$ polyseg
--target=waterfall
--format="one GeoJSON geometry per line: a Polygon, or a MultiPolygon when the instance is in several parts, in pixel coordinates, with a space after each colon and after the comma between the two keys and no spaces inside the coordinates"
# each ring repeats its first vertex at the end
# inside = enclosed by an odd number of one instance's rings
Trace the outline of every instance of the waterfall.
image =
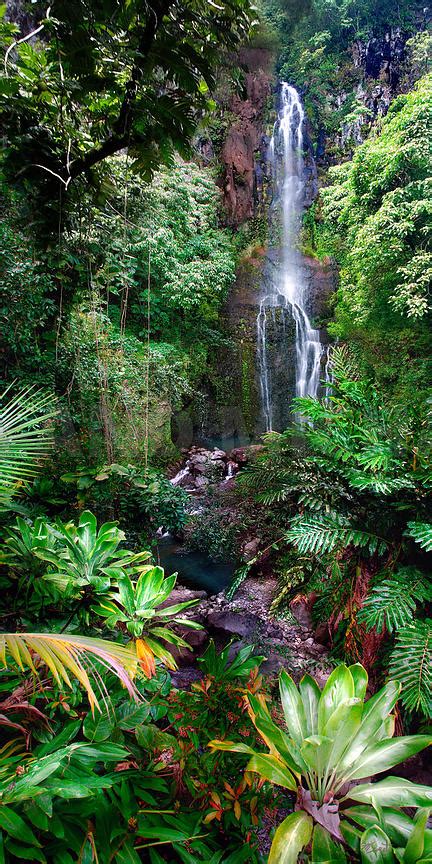
{"type": "Polygon", "coordinates": [[[275,400],[277,395],[274,391],[268,335],[269,309],[274,316],[276,308],[281,310],[283,329],[286,325],[286,314],[295,322],[295,396],[317,396],[319,386],[322,348],[318,330],[312,328],[307,309],[307,292],[303,273],[301,256],[296,246],[301,223],[304,199],[304,173],[303,144],[304,110],[297,92],[294,87],[283,82],[281,90],[281,105],[275,125],[269,147],[269,160],[271,164],[273,183],[273,197],[281,225],[281,252],[280,259],[260,304],[257,320],[257,340],[258,366],[262,411],[266,432],[273,429],[275,400]]]}

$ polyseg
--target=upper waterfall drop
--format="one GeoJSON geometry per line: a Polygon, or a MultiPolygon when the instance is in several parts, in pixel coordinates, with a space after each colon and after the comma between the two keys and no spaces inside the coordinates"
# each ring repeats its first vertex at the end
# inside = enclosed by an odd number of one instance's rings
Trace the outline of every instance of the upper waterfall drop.
{"type": "MultiPolygon", "coordinates": [[[[319,387],[322,348],[319,331],[312,327],[307,310],[308,300],[301,255],[297,247],[304,202],[304,128],[305,114],[298,92],[290,85],[284,82],[281,87],[280,108],[269,147],[269,161],[271,166],[273,186],[273,201],[281,227],[280,255],[271,278],[263,293],[257,318],[257,340],[261,403],[266,432],[278,428],[284,418],[275,417],[275,371],[272,367],[269,349],[268,330],[269,320],[275,320],[276,309],[282,309],[282,315],[288,314],[295,323],[295,396],[317,396],[319,387]]],[[[283,319],[283,332],[286,323],[283,319]]]]}

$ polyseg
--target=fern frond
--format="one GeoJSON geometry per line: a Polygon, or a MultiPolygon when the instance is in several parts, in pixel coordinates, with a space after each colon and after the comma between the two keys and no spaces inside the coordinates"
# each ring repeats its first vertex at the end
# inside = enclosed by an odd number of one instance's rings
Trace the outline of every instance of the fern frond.
{"type": "Polygon", "coordinates": [[[343,379],[357,380],[359,377],[359,372],[357,364],[350,350],[347,345],[334,345],[331,350],[331,364],[334,378],[338,380],[343,379]]]}
{"type": "Polygon", "coordinates": [[[432,524],[412,521],[408,523],[407,527],[406,536],[412,537],[421,547],[427,551],[432,551],[432,524]]]}
{"type": "Polygon", "coordinates": [[[372,533],[355,528],[346,523],[341,517],[333,519],[316,519],[308,517],[299,517],[293,521],[289,530],[286,535],[286,540],[294,544],[300,553],[306,555],[310,554],[321,555],[346,548],[351,545],[361,548],[367,548],[372,555],[374,552],[383,553],[387,545],[383,539],[372,533]]]}
{"type": "Polygon", "coordinates": [[[388,631],[392,632],[407,626],[412,622],[416,608],[416,602],[424,602],[432,599],[432,589],[421,573],[413,568],[401,568],[392,578],[384,579],[375,584],[370,595],[366,599],[358,615],[359,622],[364,624],[369,631],[374,627],[380,632],[385,624],[388,631]]]}
{"type": "Polygon", "coordinates": [[[250,560],[236,570],[234,574],[233,579],[230,585],[226,591],[226,596],[228,600],[232,600],[240,585],[244,582],[248,575],[252,567],[256,563],[257,559],[256,557],[250,560]]]}
{"type": "Polygon", "coordinates": [[[389,676],[402,682],[401,702],[410,711],[420,711],[428,718],[432,717],[432,619],[427,619],[423,621],[417,620],[398,632],[395,647],[390,657],[389,676]]]}

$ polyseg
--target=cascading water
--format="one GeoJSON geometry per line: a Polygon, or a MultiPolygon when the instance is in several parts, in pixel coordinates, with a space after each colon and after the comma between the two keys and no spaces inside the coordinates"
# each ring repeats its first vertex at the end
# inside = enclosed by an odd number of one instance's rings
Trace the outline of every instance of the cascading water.
{"type": "Polygon", "coordinates": [[[281,254],[260,304],[257,320],[257,334],[258,362],[262,411],[266,432],[275,429],[274,424],[281,424],[281,417],[274,418],[275,397],[272,366],[269,348],[269,322],[273,320],[277,309],[282,310],[284,332],[288,314],[295,323],[295,396],[317,396],[320,379],[321,356],[323,351],[318,330],[312,327],[307,311],[307,296],[301,256],[296,247],[304,201],[304,170],[303,147],[304,110],[297,92],[294,87],[283,82],[281,90],[281,105],[269,147],[269,160],[271,164],[273,183],[273,197],[281,224],[281,254]]]}

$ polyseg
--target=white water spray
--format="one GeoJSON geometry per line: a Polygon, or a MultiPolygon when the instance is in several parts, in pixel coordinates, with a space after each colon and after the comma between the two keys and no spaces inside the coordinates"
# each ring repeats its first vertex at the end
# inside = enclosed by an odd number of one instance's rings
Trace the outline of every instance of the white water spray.
{"type": "Polygon", "coordinates": [[[269,293],[262,298],[257,319],[257,338],[261,401],[266,431],[273,429],[273,400],[271,371],[269,357],[267,331],[270,308],[274,316],[275,307],[281,307],[291,314],[296,326],[296,356],[295,395],[301,397],[309,395],[316,398],[319,386],[322,348],[318,330],[312,328],[306,309],[307,299],[301,264],[301,256],[296,247],[303,207],[304,187],[303,138],[304,110],[297,91],[291,86],[283,82],[281,93],[281,106],[269,148],[269,158],[272,164],[274,197],[279,203],[282,227],[282,246],[281,263],[271,284],[269,293]]]}

